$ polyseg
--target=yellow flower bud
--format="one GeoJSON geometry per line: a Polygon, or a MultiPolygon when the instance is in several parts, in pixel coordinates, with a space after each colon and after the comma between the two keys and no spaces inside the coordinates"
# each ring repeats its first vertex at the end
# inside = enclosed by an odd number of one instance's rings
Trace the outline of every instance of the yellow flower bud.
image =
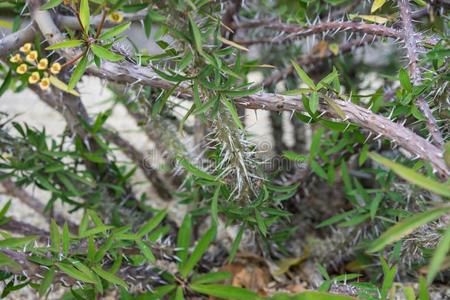
{"type": "Polygon", "coordinates": [[[51,73],[56,75],[57,74],[61,71],[61,65],[58,63],[53,63],[50,69],[50,71],[51,73]]]}
{"type": "Polygon", "coordinates": [[[45,77],[47,78],[43,78],[39,84],[41,89],[43,90],[47,90],[48,89],[50,85],[50,81],[49,78],[45,77]]]}
{"type": "Polygon", "coordinates": [[[16,69],[16,72],[19,74],[25,74],[27,72],[28,68],[29,67],[25,64],[23,64],[19,65],[16,69]]]}
{"type": "Polygon", "coordinates": [[[40,74],[37,72],[33,72],[29,78],[28,77],[28,81],[30,84],[34,84],[38,82],[39,82],[40,78],[40,74]]]}
{"type": "Polygon", "coordinates": [[[38,64],[38,68],[39,70],[43,70],[47,69],[48,65],[48,59],[44,58],[40,60],[38,64]]]}
{"type": "Polygon", "coordinates": [[[19,53],[16,54],[10,58],[10,62],[14,63],[18,63],[22,62],[22,61],[21,57],[19,53]]]}
{"type": "Polygon", "coordinates": [[[21,48],[20,46],[20,51],[26,54],[29,53],[32,47],[32,44],[30,43],[25,43],[21,48]]]}
{"type": "Polygon", "coordinates": [[[38,55],[37,51],[33,50],[35,51],[31,51],[26,57],[26,60],[29,62],[33,62],[37,60],[38,56],[38,55]]]}
{"type": "Polygon", "coordinates": [[[110,14],[109,17],[110,20],[115,23],[119,23],[123,21],[123,17],[124,18],[122,14],[118,12],[114,12],[110,14]]]}

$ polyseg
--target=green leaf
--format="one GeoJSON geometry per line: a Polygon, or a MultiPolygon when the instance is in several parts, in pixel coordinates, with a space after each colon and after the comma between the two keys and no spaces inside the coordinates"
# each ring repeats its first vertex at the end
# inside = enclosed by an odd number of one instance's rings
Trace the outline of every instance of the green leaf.
{"type": "Polygon", "coordinates": [[[218,224],[218,200],[220,193],[220,185],[218,185],[213,196],[211,203],[211,215],[212,219],[215,224],[218,224]]]}
{"type": "Polygon", "coordinates": [[[79,234],[79,238],[84,238],[95,235],[101,233],[102,233],[115,227],[112,226],[104,225],[102,225],[85,231],[79,234]]]}
{"type": "Polygon", "coordinates": [[[11,205],[11,200],[8,200],[7,202],[2,208],[0,212],[0,220],[5,217],[5,216],[9,209],[11,205]]]}
{"type": "Polygon", "coordinates": [[[424,277],[420,276],[419,279],[419,295],[418,299],[421,300],[430,300],[430,297],[428,291],[428,287],[426,281],[424,277]]]}
{"type": "MultiPolygon", "coordinates": [[[[315,291],[306,291],[294,296],[287,298],[290,300],[355,300],[357,299],[349,296],[334,294],[325,292],[315,291]]],[[[286,300],[286,298],[282,298],[277,295],[276,295],[270,299],[277,300],[286,300]]]]}
{"type": "Polygon", "coordinates": [[[87,53],[78,63],[69,81],[68,86],[67,86],[69,90],[73,90],[76,85],[83,75],[86,69],[88,62],[87,53]]]}
{"type": "Polygon", "coordinates": [[[381,263],[383,268],[384,274],[381,291],[381,299],[386,299],[388,293],[393,285],[396,273],[397,273],[397,268],[398,267],[394,266],[390,269],[389,267],[383,258],[381,258],[381,263]]]}
{"type": "Polygon", "coordinates": [[[189,25],[193,38],[194,45],[196,49],[199,53],[203,53],[201,33],[195,22],[190,14],[188,16],[189,25]]]}
{"type": "Polygon", "coordinates": [[[125,281],[113,274],[104,270],[99,267],[95,266],[97,267],[93,267],[93,271],[101,277],[107,281],[112,283],[123,287],[126,289],[128,287],[125,281]]]}
{"type": "Polygon", "coordinates": [[[17,263],[17,262],[7,255],[1,252],[0,253],[0,266],[6,266],[14,270],[15,271],[21,271],[22,269],[21,265],[17,263]]]}
{"type": "Polygon", "coordinates": [[[124,23],[111,28],[103,32],[99,37],[100,40],[107,40],[115,37],[119,35],[129,28],[131,24],[131,22],[126,22],[128,23],[124,23]]]}
{"type": "Polygon", "coordinates": [[[51,220],[50,228],[51,246],[52,251],[56,253],[59,253],[60,251],[60,237],[58,225],[56,223],[54,219],[51,220]]]}
{"type": "Polygon", "coordinates": [[[49,77],[50,81],[51,84],[57,88],[67,93],[69,93],[75,96],[79,97],[81,95],[72,89],[69,89],[68,85],[67,85],[55,76],[54,77],[53,75],[49,77]]]}
{"type": "Polygon", "coordinates": [[[445,207],[440,207],[428,210],[422,213],[416,214],[403,220],[395,225],[391,227],[385,232],[376,240],[370,244],[368,251],[370,253],[376,252],[382,250],[384,247],[397,241],[409,234],[419,227],[438,218],[447,213],[450,212],[450,205],[445,207]]]}
{"type": "Polygon", "coordinates": [[[89,283],[95,284],[96,282],[95,280],[88,275],[82,272],[73,266],[66,263],[56,263],[56,266],[62,271],[74,279],[89,283]]]}
{"type": "Polygon", "coordinates": [[[346,115],[345,113],[337,103],[332,99],[328,97],[325,97],[325,99],[327,102],[331,107],[337,114],[340,118],[344,120],[346,119],[346,115]]]}
{"type": "Polygon", "coordinates": [[[79,15],[84,31],[84,32],[87,36],[89,30],[90,22],[90,15],[89,4],[89,0],[81,0],[80,3],[80,8],[79,15]]]}
{"type": "Polygon", "coordinates": [[[192,283],[197,284],[202,284],[220,281],[228,280],[232,278],[232,274],[229,272],[213,272],[211,273],[206,274],[198,276],[197,276],[192,279],[192,283]]]}
{"type": "Polygon", "coordinates": [[[230,286],[215,284],[204,285],[200,284],[191,284],[190,287],[193,290],[199,293],[208,295],[209,296],[215,297],[232,300],[244,300],[261,299],[255,292],[242,288],[230,286]]]}
{"type": "Polygon", "coordinates": [[[261,215],[259,211],[255,211],[255,219],[259,230],[264,237],[266,236],[267,232],[267,227],[262,216],[261,215]]]}
{"type": "Polygon", "coordinates": [[[56,43],[45,48],[45,50],[55,50],[65,48],[72,48],[81,46],[84,42],[81,40],[67,40],[62,42],[56,43]]]}
{"type": "Polygon", "coordinates": [[[323,127],[320,127],[315,131],[313,136],[312,139],[310,149],[310,159],[312,160],[319,154],[320,146],[322,140],[321,138],[325,131],[323,127]]]}
{"type": "Polygon", "coordinates": [[[64,1],[62,0],[50,0],[39,8],[41,9],[39,10],[47,10],[55,7],[59,5],[64,1]]]}
{"type": "Polygon", "coordinates": [[[148,261],[150,263],[154,263],[156,260],[155,256],[153,254],[147,244],[139,240],[136,241],[136,242],[141,251],[144,255],[148,261]]]}
{"type": "Polygon", "coordinates": [[[325,171],[324,170],[316,160],[312,160],[310,163],[310,166],[313,171],[319,176],[325,179],[329,179],[326,177],[328,177],[325,171]]]}
{"type": "Polygon", "coordinates": [[[425,189],[435,193],[446,197],[450,197],[450,185],[437,182],[423,175],[418,173],[411,169],[387,159],[376,153],[372,152],[368,154],[372,159],[390,169],[394,172],[399,176],[408,181],[425,189]]]}
{"type": "Polygon", "coordinates": [[[428,284],[431,284],[444,263],[446,257],[450,250],[450,225],[449,225],[441,239],[441,240],[435,250],[432,258],[428,268],[427,281],[428,284]]]}
{"type": "Polygon", "coordinates": [[[180,163],[187,171],[200,178],[210,181],[217,181],[217,178],[214,176],[205,172],[205,171],[199,169],[195,166],[185,159],[181,159],[180,162],[180,163]]]}
{"type": "Polygon", "coordinates": [[[290,160],[302,162],[308,160],[308,159],[305,155],[301,155],[296,153],[292,151],[283,151],[283,156],[290,160]]]}
{"type": "Polygon", "coordinates": [[[166,216],[167,212],[166,210],[163,210],[159,212],[149,220],[146,224],[141,227],[137,234],[138,237],[141,238],[153,230],[161,223],[165,216],[166,216]]]}
{"type": "Polygon", "coordinates": [[[305,84],[310,88],[314,90],[316,90],[316,86],[314,83],[314,82],[306,73],[295,61],[291,60],[291,62],[293,65],[296,72],[305,84]]]}
{"type": "Polygon", "coordinates": [[[413,88],[412,83],[411,85],[410,79],[408,73],[405,69],[400,69],[399,74],[399,80],[401,84],[402,87],[409,92],[411,92],[413,88]]]}
{"type": "Polygon", "coordinates": [[[385,4],[386,0],[374,0],[371,8],[371,13],[373,13],[380,8],[385,4]]]}
{"type": "Polygon", "coordinates": [[[216,227],[212,226],[199,241],[193,252],[187,261],[180,270],[180,273],[183,278],[186,278],[203,255],[207,250],[211,242],[213,241],[216,234],[216,227]]]}
{"type": "Polygon", "coordinates": [[[95,44],[93,44],[92,43],[91,48],[94,54],[100,58],[111,61],[115,62],[123,60],[124,58],[123,56],[115,53],[103,47],[99,46],[95,44]]]}
{"type": "Polygon", "coordinates": [[[70,242],[70,234],[67,222],[65,222],[63,227],[62,238],[62,251],[64,256],[67,256],[69,252],[70,242]]]}
{"type": "Polygon", "coordinates": [[[37,239],[37,236],[26,236],[28,237],[12,238],[8,238],[1,240],[0,241],[0,248],[8,248],[21,247],[37,239]]]}
{"type": "Polygon", "coordinates": [[[159,96],[152,108],[151,116],[154,118],[161,112],[164,107],[166,103],[169,98],[177,88],[179,84],[174,85],[171,89],[167,90],[166,89],[160,97],[159,96]]]}
{"type": "Polygon", "coordinates": [[[223,99],[223,102],[228,109],[230,113],[233,120],[238,127],[243,130],[244,128],[238,114],[236,109],[233,103],[232,103],[226,99],[223,99]]]}
{"type": "Polygon", "coordinates": [[[319,97],[317,92],[313,92],[310,97],[309,100],[309,106],[312,113],[316,113],[319,107],[319,97]]]}
{"type": "Polygon", "coordinates": [[[191,216],[190,214],[186,214],[184,218],[183,222],[179,230],[177,237],[177,248],[181,250],[177,250],[177,255],[181,262],[179,264],[180,270],[182,267],[186,262],[188,251],[191,241],[191,231],[192,223],[191,216]]]}
{"type": "Polygon", "coordinates": [[[183,289],[182,287],[178,286],[176,290],[175,296],[174,300],[184,300],[183,289]]]}
{"type": "Polygon", "coordinates": [[[55,273],[55,269],[54,268],[50,268],[46,273],[43,279],[40,284],[38,291],[40,296],[43,297],[46,293],[48,289],[52,283],[54,278],[55,273]]]}
{"type": "Polygon", "coordinates": [[[244,232],[244,225],[242,225],[239,230],[237,235],[233,242],[231,247],[230,252],[228,259],[228,262],[231,263],[234,259],[236,255],[239,248],[240,243],[244,232]]]}
{"type": "Polygon", "coordinates": [[[6,75],[3,81],[1,86],[0,87],[0,97],[4,94],[9,87],[12,81],[12,73],[11,68],[6,75]]]}

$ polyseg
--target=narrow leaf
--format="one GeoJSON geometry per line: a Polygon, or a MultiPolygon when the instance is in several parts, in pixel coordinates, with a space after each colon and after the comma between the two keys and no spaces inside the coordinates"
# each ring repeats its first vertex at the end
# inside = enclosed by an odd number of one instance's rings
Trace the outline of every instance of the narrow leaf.
{"type": "Polygon", "coordinates": [[[88,62],[87,53],[78,63],[78,64],[74,70],[74,71],[70,79],[68,84],[68,88],[69,90],[73,90],[76,85],[83,75],[86,69],[88,62]]]}
{"type": "Polygon", "coordinates": [[[201,258],[208,248],[211,242],[213,241],[216,234],[216,227],[214,226],[210,228],[200,240],[189,258],[186,263],[180,271],[180,273],[183,278],[187,278],[187,277],[197,263],[201,258]]]}
{"type": "Polygon", "coordinates": [[[65,41],[53,44],[45,48],[45,50],[55,50],[65,48],[71,48],[78,47],[84,44],[82,40],[67,40],[65,41]]]}
{"type": "Polygon", "coordinates": [[[372,5],[371,10],[370,12],[373,13],[380,8],[385,4],[386,0],[374,0],[372,5]]]}
{"type": "Polygon", "coordinates": [[[41,297],[45,295],[48,289],[52,283],[54,278],[55,273],[55,269],[54,268],[50,268],[46,273],[43,280],[41,282],[38,290],[39,294],[41,297]]]}
{"type": "Polygon", "coordinates": [[[62,0],[51,0],[49,1],[40,7],[40,10],[47,10],[55,7],[59,5],[64,1],[62,0]]]}
{"type": "Polygon", "coordinates": [[[163,210],[159,212],[149,220],[146,224],[141,227],[137,234],[138,237],[141,238],[145,235],[152,231],[154,229],[161,223],[165,216],[166,216],[167,212],[166,210],[163,210]]]}
{"type": "Polygon", "coordinates": [[[450,249],[450,226],[448,226],[448,227],[434,252],[434,253],[428,268],[427,281],[428,284],[431,284],[433,281],[438,272],[440,271],[443,264],[450,249]]]}
{"type": "Polygon", "coordinates": [[[123,56],[115,53],[103,47],[94,44],[90,46],[94,54],[99,57],[106,60],[115,62],[123,60],[124,58],[123,56]]]}
{"type": "Polygon", "coordinates": [[[89,0],[81,0],[80,3],[80,7],[79,16],[85,33],[87,34],[89,30],[90,22],[90,15],[89,4],[89,0]]]}
{"type": "Polygon", "coordinates": [[[187,257],[188,253],[188,249],[190,245],[191,239],[191,231],[192,223],[191,216],[190,214],[186,214],[184,218],[183,222],[179,230],[177,237],[177,247],[179,250],[177,251],[177,255],[181,262],[180,265],[180,270],[182,267],[186,262],[187,257]]]}
{"type": "Polygon", "coordinates": [[[372,152],[368,154],[372,159],[390,169],[394,172],[399,176],[408,181],[425,189],[435,193],[446,197],[450,197],[450,185],[437,182],[423,175],[418,173],[411,169],[383,157],[376,153],[372,152]]]}
{"type": "Polygon", "coordinates": [[[304,83],[310,88],[314,90],[316,89],[314,82],[306,73],[296,62],[292,60],[291,62],[293,65],[296,72],[304,83]]]}
{"type": "Polygon", "coordinates": [[[126,289],[127,289],[127,285],[125,281],[113,274],[104,270],[99,267],[93,267],[94,272],[107,281],[111,282],[112,283],[123,287],[126,289]]]}
{"type": "Polygon", "coordinates": [[[197,25],[193,19],[191,15],[188,15],[189,24],[193,38],[194,44],[195,47],[198,52],[201,53],[203,52],[202,47],[202,42],[201,33],[197,25]]]}
{"type": "Polygon", "coordinates": [[[103,40],[107,40],[116,37],[129,28],[131,24],[131,22],[127,22],[116,26],[105,31],[99,36],[99,39],[103,40]]]}
{"type": "Polygon", "coordinates": [[[419,227],[438,218],[447,213],[450,212],[450,205],[445,207],[440,207],[429,210],[419,214],[416,214],[408,218],[403,220],[395,225],[391,227],[369,246],[368,252],[372,253],[383,249],[384,247],[397,241],[409,234],[419,227]]]}
{"type": "Polygon", "coordinates": [[[214,297],[233,300],[246,300],[259,299],[259,296],[254,292],[243,288],[216,284],[210,284],[206,285],[198,284],[191,284],[190,287],[193,290],[199,293],[214,297]]]}

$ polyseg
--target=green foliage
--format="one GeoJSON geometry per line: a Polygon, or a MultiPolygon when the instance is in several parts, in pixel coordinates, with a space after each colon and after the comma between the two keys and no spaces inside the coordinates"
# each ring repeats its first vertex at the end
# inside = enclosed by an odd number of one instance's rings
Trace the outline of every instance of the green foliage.
{"type": "MultiPolygon", "coordinates": [[[[40,60],[25,60],[26,48],[0,65],[0,96],[30,88],[64,115],[68,128],[57,138],[49,137],[46,131],[7,120],[0,124],[0,180],[9,180],[19,189],[30,187],[47,192],[48,198],[41,213],[53,215],[56,202],[84,214],[78,226],[55,217],[44,231],[16,236],[7,232],[19,225],[7,213],[14,202],[7,202],[0,211],[0,235],[0,280],[5,284],[1,297],[28,285],[42,297],[47,297],[55,284],[70,287],[62,299],[96,299],[115,289],[122,299],[188,299],[201,296],[228,299],[355,299],[330,292],[343,286],[362,299],[388,299],[401,290],[407,299],[430,299],[428,289],[445,275],[442,269],[449,263],[450,228],[441,226],[449,212],[450,189],[444,174],[435,175],[431,160],[412,158],[407,147],[387,132],[386,126],[375,122],[372,113],[385,122],[411,129],[411,136],[427,139],[432,119],[417,100],[429,103],[440,132],[448,115],[445,108],[448,90],[446,19],[432,2],[421,28],[433,31],[433,36],[421,32],[412,33],[421,52],[414,64],[402,67],[394,48],[376,64],[368,62],[353,49],[372,42],[377,44],[393,37],[403,43],[408,37],[396,23],[399,9],[389,1],[372,1],[368,7],[347,0],[273,1],[237,4],[233,12],[228,3],[198,0],[178,1],[49,0],[38,9],[49,11],[61,33],[37,35],[32,47],[55,68],[37,66],[40,60]],[[317,291],[264,296],[242,286],[229,285],[237,279],[220,268],[227,262],[233,266],[242,244],[252,238],[261,266],[282,259],[299,262],[267,275],[292,277],[294,268],[306,268],[298,253],[314,262],[314,272],[324,278],[317,291]],[[242,106],[280,110],[299,108],[291,113],[295,143],[285,143],[285,116],[281,116],[281,134],[273,117],[274,158],[260,152],[243,117],[242,106]],[[162,154],[165,169],[147,165],[147,158],[131,141],[123,140],[108,128],[107,121],[117,106],[125,108],[162,154]],[[75,87],[86,74],[108,79],[108,109],[93,116],[86,111],[75,87]],[[125,33],[137,28],[133,23],[142,24],[144,34],[159,51],[143,49],[125,33]],[[17,71],[21,63],[49,80],[51,87],[44,88],[30,82],[30,74],[17,71]],[[158,210],[153,194],[141,193],[141,172],[164,201],[164,209],[158,210]],[[254,72],[275,80],[261,86],[250,81],[254,72]],[[350,17],[348,21],[322,19],[318,25],[309,21],[341,13],[350,17]],[[402,284],[405,279],[418,282],[417,290],[402,284]],[[282,95],[263,92],[286,87],[282,95]],[[124,163],[118,151],[134,162],[124,163]],[[426,232],[420,239],[408,237],[426,232]],[[147,290],[135,290],[135,282],[147,290]],[[350,270],[348,274],[338,274],[337,270],[350,270]],[[412,70],[417,62],[419,76],[412,70]],[[222,238],[230,230],[232,237],[222,238]]],[[[36,13],[26,1],[2,1],[0,8],[15,19],[11,24],[3,22],[13,33],[19,30],[23,18],[36,13]]],[[[449,144],[432,138],[428,148],[441,150],[448,168],[449,144]]],[[[47,24],[37,19],[35,30],[45,30],[47,24]]],[[[414,49],[407,43],[409,57],[414,49]]],[[[415,0],[419,8],[426,3],[415,0]]]]}

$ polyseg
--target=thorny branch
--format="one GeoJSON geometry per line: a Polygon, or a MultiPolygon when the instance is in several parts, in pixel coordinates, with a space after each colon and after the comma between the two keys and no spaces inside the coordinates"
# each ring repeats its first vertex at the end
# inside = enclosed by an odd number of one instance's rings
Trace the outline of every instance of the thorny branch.
{"type": "MultiPolygon", "coordinates": [[[[412,24],[411,9],[409,2],[409,0],[399,0],[398,2],[400,10],[400,15],[403,27],[403,35],[408,61],[408,70],[413,83],[416,85],[421,83],[422,79],[421,72],[418,65],[419,53],[417,42],[419,40],[420,42],[420,35],[414,32],[414,29],[412,24]]],[[[428,104],[422,95],[416,100],[418,108],[419,108],[426,118],[426,125],[435,143],[438,147],[442,148],[444,142],[436,121],[432,113],[428,104]]]]}
{"type": "Polygon", "coordinates": [[[312,35],[330,31],[350,31],[385,37],[398,38],[402,38],[401,32],[393,28],[375,24],[368,24],[363,22],[343,21],[332,21],[319,23],[305,27],[277,22],[264,22],[253,21],[234,25],[236,29],[252,28],[256,27],[274,30],[289,34],[275,37],[262,38],[253,40],[236,40],[237,43],[245,46],[262,43],[269,43],[274,44],[281,43],[312,35]]]}
{"type": "MultiPolygon", "coordinates": [[[[376,115],[371,112],[348,101],[334,100],[337,104],[346,114],[347,120],[371,131],[377,136],[382,136],[391,141],[398,144],[413,154],[431,163],[433,167],[440,175],[447,177],[450,173],[443,159],[442,151],[408,129],[391,121],[387,118],[376,115]]],[[[99,70],[96,66],[88,67],[87,73],[116,82],[147,85],[158,88],[165,89],[173,88],[173,84],[161,78],[149,68],[143,67],[126,62],[118,63],[104,62],[99,70]]],[[[267,93],[261,93],[255,95],[235,99],[236,104],[247,108],[280,111],[284,110],[291,111],[304,111],[303,107],[297,98],[267,93]]],[[[319,24],[313,28],[307,29],[296,26],[287,26],[281,23],[267,24],[268,27],[280,30],[284,30],[298,36],[311,34],[320,31],[339,28],[344,30],[345,26],[350,29],[363,31],[370,33],[398,36],[400,32],[394,29],[350,22],[338,23],[330,22],[324,24],[319,24]]],[[[41,31],[51,45],[63,38],[57,26],[53,23],[50,14],[36,13],[36,0],[32,0],[34,8],[34,18],[41,31]]],[[[177,96],[183,98],[192,98],[189,84],[179,85],[177,96]]],[[[327,106],[323,106],[322,111],[336,117],[334,110],[327,106]]]]}
{"type": "MultiPolygon", "coordinates": [[[[382,136],[391,141],[398,144],[411,153],[431,163],[436,172],[447,178],[450,172],[443,159],[443,155],[442,151],[426,141],[426,140],[404,127],[393,122],[387,118],[379,116],[364,108],[357,106],[349,101],[335,100],[336,104],[346,113],[347,120],[371,131],[378,137],[382,136]]],[[[156,88],[169,89],[173,87],[172,83],[168,82],[160,77],[149,68],[143,67],[126,62],[118,63],[104,62],[100,69],[94,66],[88,67],[88,73],[103,78],[116,82],[119,80],[123,83],[148,85],[156,88]]],[[[305,111],[303,106],[297,98],[268,93],[261,93],[246,97],[235,99],[235,103],[246,108],[279,111],[305,111]]],[[[45,15],[37,14],[35,20],[44,36],[49,36],[48,43],[55,43],[55,37],[61,36],[58,28],[54,24],[49,14],[45,15]]],[[[184,98],[188,98],[192,97],[189,85],[185,84],[179,86],[177,96],[184,98]]],[[[335,110],[328,106],[323,106],[321,111],[331,115],[336,116],[335,110]]]]}

